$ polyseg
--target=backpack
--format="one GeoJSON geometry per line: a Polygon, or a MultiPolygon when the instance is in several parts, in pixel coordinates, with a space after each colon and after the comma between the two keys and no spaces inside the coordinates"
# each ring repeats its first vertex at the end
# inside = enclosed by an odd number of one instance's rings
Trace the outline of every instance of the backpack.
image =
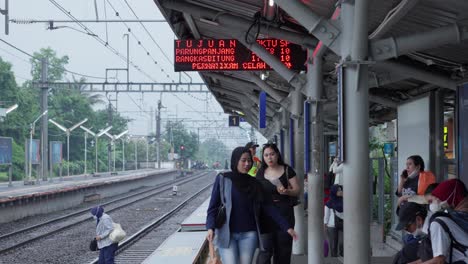
{"type": "MultiPolygon", "coordinates": [[[[452,260],[453,250],[454,248],[461,252],[466,256],[466,252],[468,248],[468,245],[464,245],[460,243],[454,238],[452,233],[446,223],[441,219],[436,217],[441,217],[441,216],[449,218],[455,222],[459,226],[468,234],[468,213],[457,211],[451,211],[448,213],[444,212],[440,212],[434,213],[431,217],[429,221],[429,227],[427,236],[421,240],[420,245],[418,250],[418,254],[422,261],[426,261],[433,258],[432,245],[431,241],[430,226],[432,222],[436,222],[440,224],[444,231],[449,235],[450,241],[450,248],[449,263],[453,263],[452,260]]],[[[458,261],[453,264],[468,264],[463,261],[458,261]]]]}

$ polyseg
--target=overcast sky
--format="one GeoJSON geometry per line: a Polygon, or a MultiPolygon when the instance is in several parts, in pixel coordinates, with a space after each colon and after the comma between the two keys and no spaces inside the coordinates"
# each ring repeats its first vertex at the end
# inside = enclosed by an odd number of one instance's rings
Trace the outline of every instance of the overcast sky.
{"type": "MultiPolygon", "coordinates": [[[[73,28],[64,28],[48,31],[46,23],[26,24],[10,23],[10,35],[4,35],[4,16],[0,17],[1,38],[31,54],[43,47],[51,47],[60,56],[69,55],[68,70],[92,76],[104,77],[106,68],[125,68],[126,63],[91,36],[77,31],[83,29],[75,23],[55,23],[54,26],[68,26],[73,28]]],[[[186,126],[200,132],[201,141],[212,135],[227,143],[230,148],[248,142],[247,136],[250,126],[245,122],[242,129],[234,128],[227,128],[227,115],[221,113],[222,109],[212,95],[203,93],[177,94],[164,93],[161,99],[166,108],[162,114],[163,124],[169,118],[184,119],[186,126]],[[236,139],[227,140],[225,134],[232,134],[236,139]],[[206,127],[219,127],[219,129],[206,129],[206,127]]],[[[127,23],[136,37],[130,34],[130,58],[146,75],[130,66],[130,82],[178,82],[180,74],[173,71],[173,43],[175,36],[166,22],[161,23],[145,23],[146,27],[165,54],[163,54],[139,23],[127,23]],[[151,53],[149,57],[143,47],[151,53]],[[138,45],[137,38],[142,44],[138,45]]],[[[149,110],[156,107],[161,94],[127,94],[121,93],[118,97],[118,110],[122,115],[136,119],[129,126],[131,134],[147,135],[149,131],[154,131],[155,124],[150,122],[149,110]]],[[[55,19],[66,20],[70,19],[49,0],[9,0],[10,19],[33,20],[55,19]]],[[[108,39],[108,43],[126,57],[126,40],[123,35],[128,32],[124,23],[107,23],[107,33],[105,23],[85,23],[87,27],[102,39],[108,39]]],[[[0,56],[13,64],[13,70],[19,84],[30,78],[31,67],[28,57],[0,42],[0,56]]],[[[95,0],[54,0],[78,19],[96,19],[95,0]]],[[[136,19],[123,0],[96,0],[99,19],[104,20],[107,12],[107,19],[118,19],[111,5],[117,10],[123,19],[136,19]]],[[[153,0],[126,0],[140,19],[164,19],[153,0]]],[[[199,75],[195,72],[190,72],[193,82],[201,82],[199,75]]],[[[122,72],[116,77],[122,82],[126,81],[126,74],[122,72]]],[[[188,78],[182,74],[182,82],[188,82],[188,78]]],[[[88,78],[88,81],[102,82],[102,80],[88,78]]],[[[4,1],[0,1],[2,9],[4,1]]],[[[73,80],[69,74],[68,79],[73,80]]]]}

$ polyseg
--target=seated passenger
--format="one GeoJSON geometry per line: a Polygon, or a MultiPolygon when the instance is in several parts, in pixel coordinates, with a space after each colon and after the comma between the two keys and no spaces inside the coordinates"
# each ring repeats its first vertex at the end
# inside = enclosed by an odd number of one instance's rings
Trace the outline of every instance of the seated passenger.
{"type": "Polygon", "coordinates": [[[427,214],[427,209],[422,205],[416,203],[408,202],[403,204],[399,212],[399,222],[395,230],[404,230],[410,234],[411,240],[407,241],[402,249],[396,254],[392,264],[403,264],[412,262],[420,259],[417,253],[419,246],[419,241],[427,235],[422,231],[423,227],[427,214]]]}
{"type": "Polygon", "coordinates": [[[406,169],[401,173],[398,188],[396,194],[399,198],[398,205],[405,201],[410,197],[416,195],[424,195],[426,190],[429,185],[436,182],[435,177],[433,173],[429,171],[424,171],[425,167],[423,159],[418,155],[409,156],[406,162],[406,169]]]}
{"type": "Polygon", "coordinates": [[[433,191],[430,205],[430,209],[434,214],[429,221],[429,233],[431,248],[425,248],[422,252],[431,254],[420,255],[421,259],[427,264],[432,263],[461,263],[468,264],[468,200],[466,187],[463,182],[457,179],[451,179],[440,183],[433,191]],[[448,213],[442,212],[447,209],[448,213]]]}

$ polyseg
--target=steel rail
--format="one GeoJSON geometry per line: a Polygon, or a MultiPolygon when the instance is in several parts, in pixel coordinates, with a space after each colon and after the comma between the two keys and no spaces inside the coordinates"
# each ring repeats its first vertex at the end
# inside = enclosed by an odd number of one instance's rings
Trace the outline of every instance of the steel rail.
{"type": "MultiPolygon", "coordinates": [[[[116,199],[103,204],[101,205],[107,205],[130,198],[154,191],[154,193],[149,194],[137,199],[128,202],[113,208],[106,210],[107,212],[111,212],[148,198],[149,197],[153,196],[172,189],[172,185],[175,183],[180,184],[184,184],[200,178],[206,176],[209,172],[201,174],[200,176],[194,176],[180,180],[172,181],[170,183],[135,194],[116,199]]],[[[12,250],[18,248],[35,241],[49,236],[77,225],[89,220],[92,217],[90,216],[59,228],[55,229],[51,231],[23,241],[2,249],[0,249],[0,255],[12,250]]],[[[49,221],[20,230],[7,234],[1,237],[10,237],[14,235],[13,233],[17,235],[46,225],[52,223],[72,217],[81,214],[90,212],[88,208],[74,213],[53,219],[49,221]]]]}

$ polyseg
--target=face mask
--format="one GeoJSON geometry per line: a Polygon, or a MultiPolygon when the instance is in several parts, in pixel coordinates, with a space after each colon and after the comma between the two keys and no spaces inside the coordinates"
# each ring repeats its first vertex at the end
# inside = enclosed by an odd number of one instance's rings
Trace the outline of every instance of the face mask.
{"type": "Polygon", "coordinates": [[[97,220],[97,216],[94,215],[92,216],[94,220],[97,220]]]}
{"type": "Polygon", "coordinates": [[[419,175],[419,170],[417,167],[408,177],[410,178],[414,178],[419,175]]]}
{"type": "Polygon", "coordinates": [[[422,228],[418,228],[411,234],[415,237],[418,237],[423,235],[424,233],[422,230],[422,228]]]}
{"type": "Polygon", "coordinates": [[[441,204],[439,202],[433,201],[429,206],[429,210],[434,213],[442,210],[441,204]]]}
{"type": "Polygon", "coordinates": [[[441,202],[433,201],[429,206],[429,210],[434,213],[437,212],[444,210],[448,208],[449,208],[448,202],[446,201],[441,202]]]}

